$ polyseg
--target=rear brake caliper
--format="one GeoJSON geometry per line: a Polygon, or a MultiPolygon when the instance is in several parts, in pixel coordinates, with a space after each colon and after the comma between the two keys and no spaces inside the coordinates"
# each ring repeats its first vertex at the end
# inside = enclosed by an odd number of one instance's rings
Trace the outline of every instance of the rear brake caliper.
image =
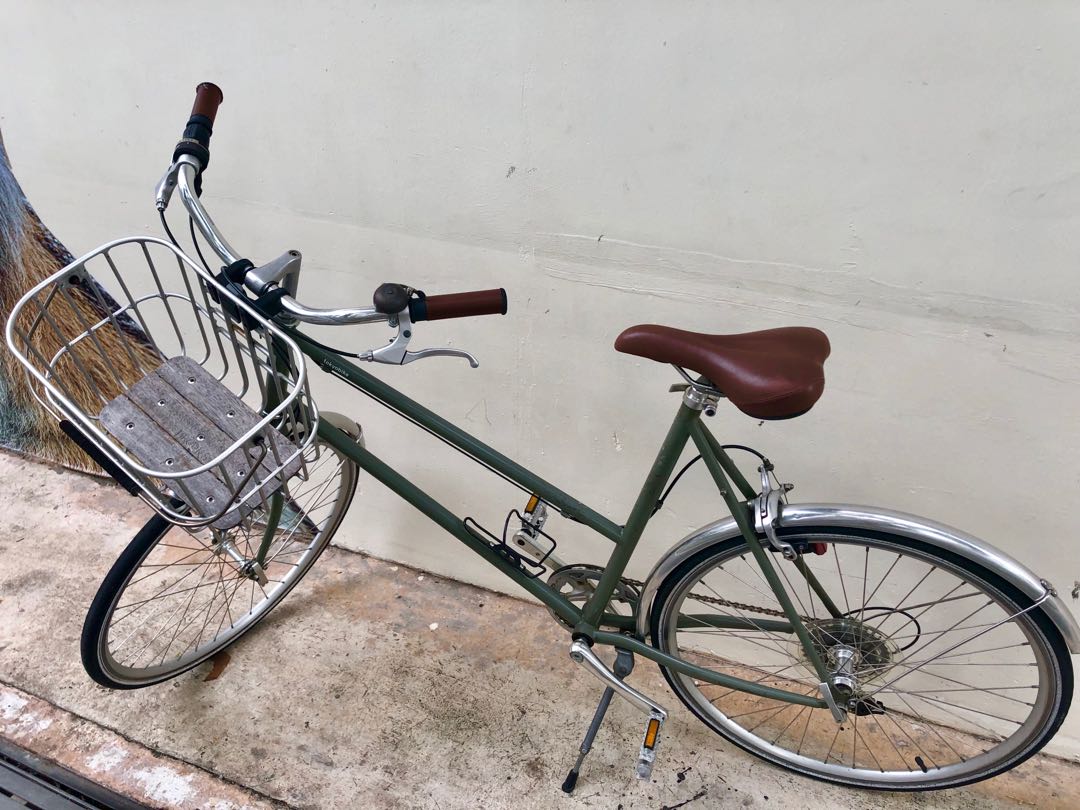
{"type": "Polygon", "coordinates": [[[764,534],[773,550],[780,552],[786,559],[793,560],[800,554],[793,545],[778,538],[776,529],[779,525],[781,506],[786,503],[787,493],[793,489],[794,485],[789,483],[781,484],[777,487],[773,487],[773,465],[766,458],[758,469],[761,480],[761,492],[754,501],[755,529],[764,534]]]}

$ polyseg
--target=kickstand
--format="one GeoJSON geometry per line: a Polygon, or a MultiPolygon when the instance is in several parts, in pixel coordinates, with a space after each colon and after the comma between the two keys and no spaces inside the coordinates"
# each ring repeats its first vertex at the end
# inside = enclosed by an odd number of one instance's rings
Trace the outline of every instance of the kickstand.
{"type": "MultiPolygon", "coordinates": [[[[562,785],[562,790],[568,794],[572,793],[576,785],[584,759],[590,750],[613,697],[614,691],[611,687],[607,687],[604,691],[580,747],[577,759],[562,785]]],[[[633,653],[627,650],[617,649],[616,658],[612,671],[621,680],[625,678],[632,672],[634,665],[633,653]]]]}

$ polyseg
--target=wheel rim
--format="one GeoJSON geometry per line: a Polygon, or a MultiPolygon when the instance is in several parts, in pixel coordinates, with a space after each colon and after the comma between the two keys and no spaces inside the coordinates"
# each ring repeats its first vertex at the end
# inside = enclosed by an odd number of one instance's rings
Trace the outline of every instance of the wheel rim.
{"type": "MultiPolygon", "coordinates": [[[[801,555],[836,600],[846,619],[824,619],[827,612],[792,564],[773,554],[772,559],[800,614],[812,618],[807,627],[829,669],[837,667],[833,649],[842,647],[866,658],[855,665],[858,693],[879,702],[884,711],[850,712],[841,730],[827,709],[813,709],[712,686],[672,671],[667,673],[675,691],[709,725],[743,747],[780,764],[835,781],[899,788],[962,783],[996,773],[1037,746],[1058,708],[1060,679],[1046,639],[1026,614],[993,626],[1021,610],[1007,595],[983,579],[934,554],[876,538],[816,534],[785,540],[826,543],[826,556],[801,555]],[[867,627],[861,636],[850,628],[867,627]]],[[[776,617],[748,611],[750,604],[779,611],[744,542],[736,542],[688,570],[663,603],[656,638],[663,650],[727,673],[819,697],[816,678],[793,634],[754,629],[722,631],[687,620],[709,606],[718,614],[760,621],[776,617]],[[717,606],[698,600],[723,596],[730,604],[717,606]],[[733,666],[735,660],[753,662],[752,666],[733,666]]]]}
{"type": "Polygon", "coordinates": [[[110,607],[99,636],[98,657],[102,669],[117,682],[134,685],[164,680],[190,668],[232,643],[271,610],[301,579],[329,541],[349,505],[356,485],[356,465],[328,445],[319,442],[307,451],[307,480],[293,478],[286,486],[285,508],[266,556],[266,586],[242,573],[241,565],[221,550],[220,539],[226,539],[244,557],[253,558],[264,533],[266,510],[263,506],[251,513],[240,525],[223,533],[201,530],[192,533],[170,526],[149,547],[129,573],[110,607]]]}

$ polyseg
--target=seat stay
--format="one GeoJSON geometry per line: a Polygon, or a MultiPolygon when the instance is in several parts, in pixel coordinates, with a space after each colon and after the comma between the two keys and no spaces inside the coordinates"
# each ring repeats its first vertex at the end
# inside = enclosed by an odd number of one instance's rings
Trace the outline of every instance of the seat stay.
{"type": "Polygon", "coordinates": [[[761,572],[777,599],[817,676],[823,681],[827,680],[828,671],[774,566],[769,554],[758,539],[751,520],[747,503],[738,499],[728,481],[721,463],[713,452],[707,437],[707,431],[699,421],[690,424],[690,435],[740,530],[761,572]]]}

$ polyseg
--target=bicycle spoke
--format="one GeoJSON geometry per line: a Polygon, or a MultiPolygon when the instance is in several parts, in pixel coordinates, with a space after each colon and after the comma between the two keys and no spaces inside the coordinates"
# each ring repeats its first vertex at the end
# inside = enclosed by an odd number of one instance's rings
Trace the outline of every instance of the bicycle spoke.
{"type": "MultiPolygon", "coordinates": [[[[971,739],[981,739],[992,742],[1002,740],[1005,736],[981,723],[965,717],[954,711],[950,704],[934,705],[933,701],[929,701],[923,698],[913,696],[912,699],[930,703],[936,711],[945,713],[961,726],[975,726],[980,730],[971,739]]],[[[911,705],[908,700],[900,698],[910,709],[911,705]]],[[[940,731],[937,731],[939,738],[944,739],[940,731]]],[[[964,759],[963,755],[956,753],[959,758],[964,759]]]]}
{"type": "MultiPolygon", "coordinates": [[[[167,657],[168,653],[176,639],[180,631],[180,625],[178,624],[177,629],[174,633],[164,651],[161,659],[160,664],[164,663],[167,657]]],[[[185,615],[195,597],[196,593],[193,589],[185,607],[185,615]]]]}
{"type": "MultiPolygon", "coordinates": [[[[1009,609],[983,585],[933,557],[868,541],[838,538],[827,543],[835,559],[800,558],[825,589],[835,590],[842,615],[816,614],[818,600],[807,576],[802,583],[781,563],[776,567],[822,659],[830,669],[846,659],[856,686],[845,723],[836,726],[829,712],[677,675],[677,691],[710,725],[740,730],[736,740],[754,749],[757,738],[771,752],[790,752],[790,756],[853,772],[867,785],[879,780],[943,779],[941,775],[988,767],[982,754],[1020,739],[1028,717],[1040,710],[1041,679],[1046,676],[1024,627],[1024,614],[1036,607],[1009,609]]],[[[709,650],[696,664],[756,683],[818,697],[818,682],[808,683],[804,651],[792,633],[766,629],[756,617],[778,615],[778,603],[748,560],[745,544],[729,555],[686,574],[670,598],[677,607],[665,612],[667,651],[709,650]],[[712,621],[745,621],[745,627],[716,627],[712,621]]]]}
{"type": "Polygon", "coordinates": [[[868,579],[869,547],[865,547],[862,583],[862,590],[861,603],[859,613],[860,619],[861,619],[867,606],[866,589],[868,579]]]}
{"type": "MultiPolygon", "coordinates": [[[[969,638],[954,645],[948,648],[942,653],[930,659],[926,663],[928,664],[934,662],[939,657],[971,642],[994,629],[1014,620],[1017,616],[1022,615],[1032,608],[1028,608],[1028,609],[1019,613],[1001,620],[997,623],[992,625],[986,629],[982,630],[969,638]]],[[[913,672],[922,670],[922,667],[919,667],[908,671],[908,672],[888,682],[885,686],[890,686],[901,678],[906,677],[913,672]]],[[[972,613],[960,620],[961,622],[975,614],[972,613]]],[[[924,649],[926,645],[923,645],[923,647],[918,649],[924,649]]],[[[976,612],[980,611],[984,608],[980,608],[976,612]]],[[[988,604],[993,604],[992,602],[988,604]]]]}
{"type": "MultiPolygon", "coordinates": [[[[963,756],[958,752],[955,749],[942,734],[935,724],[930,723],[918,713],[902,695],[897,695],[900,699],[920,722],[930,729],[960,761],[964,760],[963,756]]],[[[892,718],[894,723],[900,728],[902,728],[893,716],[892,718]]],[[[932,763],[939,767],[931,758],[932,763]]],[[[920,748],[923,753],[929,753],[924,751],[920,748]]]]}
{"type": "MultiPolygon", "coordinates": [[[[788,566],[780,565],[776,567],[784,579],[789,593],[795,598],[799,608],[803,615],[809,614],[814,617],[811,603],[811,611],[807,611],[798,593],[798,589],[793,586],[787,574],[786,568],[788,566]]],[[[808,594],[810,591],[809,580],[804,578],[808,589],[808,594]]]]}
{"type": "Polygon", "coordinates": [[[775,746],[793,724],[801,717],[804,712],[811,711],[810,707],[806,706],[799,706],[800,710],[776,736],[772,741],[775,746]]]}
{"type": "MultiPolygon", "coordinates": [[[[182,607],[178,604],[169,615],[161,629],[153,636],[140,648],[139,648],[129,660],[132,661],[137,660],[139,655],[146,649],[171,626],[172,616],[182,607]]],[[[217,583],[209,583],[216,586],[217,583]]],[[[220,575],[218,581],[220,583],[220,575]]],[[[211,599],[214,598],[212,594],[211,599]]]]}
{"type": "MultiPolygon", "coordinates": [[[[123,648],[134,636],[138,632],[148,623],[148,621],[166,610],[167,606],[163,605],[149,616],[145,618],[134,627],[130,631],[121,643],[114,648],[117,651],[123,648]]],[[[200,575],[196,585],[188,590],[194,592],[204,585],[202,581],[210,569],[208,566],[200,575]]],[[[124,616],[121,621],[136,613],[134,609],[124,616]]],[[[114,622],[110,629],[114,629],[118,622],[114,622]]],[[[154,599],[144,601],[149,602],[154,599]]]]}
{"type": "MultiPolygon", "coordinates": [[[[773,638],[773,644],[780,653],[786,655],[786,651],[780,642],[767,631],[758,625],[754,625],[757,629],[773,638]]],[[[753,624],[753,620],[748,617],[743,611],[738,608],[734,608],[739,615],[738,618],[743,618],[753,624]]],[[[715,596],[719,597],[718,593],[706,583],[702,582],[701,584],[706,588],[712,592],[715,596]]]]}
{"type": "MultiPolygon", "coordinates": [[[[880,721],[877,714],[872,713],[869,715],[873,720],[882,734],[889,742],[897,756],[897,759],[904,764],[906,769],[910,772],[911,768],[907,765],[904,757],[892,736],[885,730],[880,721]]],[[[895,720],[890,717],[895,725],[903,732],[914,747],[914,741],[904,731],[895,720]]]]}
{"type": "MultiPolygon", "coordinates": [[[[760,683],[770,677],[775,677],[787,670],[794,668],[797,664],[790,664],[774,673],[766,672],[760,677],[751,682],[753,683],[760,683]]],[[[733,688],[709,700],[714,704],[725,697],[741,691],[733,688]]],[[[806,686],[808,685],[797,682],[801,686],[806,686]]],[[[740,669],[744,668],[740,665],[740,669]]]]}
{"type": "Polygon", "coordinates": [[[826,754],[822,761],[827,763],[832,756],[832,752],[835,747],[836,742],[840,734],[842,729],[838,727],[833,737],[832,741],[826,754]]]}
{"type": "MultiPolygon", "coordinates": [[[[864,599],[864,605],[869,604],[874,598],[878,591],[888,578],[896,566],[902,558],[901,554],[897,553],[895,559],[882,577],[878,584],[871,593],[870,596],[864,599]]],[[[869,548],[867,548],[867,553],[869,553],[869,548]]]]}
{"type": "Polygon", "coordinates": [[[355,468],[345,457],[322,446],[324,450],[306,466],[306,479],[294,478],[282,491],[286,500],[278,525],[273,529],[263,567],[264,585],[241,571],[241,566],[253,559],[269,527],[270,497],[252,500],[255,509],[229,530],[202,529],[196,530],[168,529],[149,546],[141,562],[136,564],[110,612],[100,641],[103,664],[128,679],[151,678],[153,672],[167,672],[197,661],[219,649],[265,613],[310,565],[310,552],[322,550],[324,530],[330,520],[339,520],[351,494],[355,468]]]}
{"type": "MultiPolygon", "coordinates": [[[[195,569],[195,571],[189,572],[177,580],[171,583],[167,583],[162,589],[150,597],[134,603],[130,603],[122,605],[118,605],[116,609],[127,608],[147,603],[156,599],[161,596],[167,596],[176,595],[180,593],[186,592],[186,589],[179,591],[175,591],[170,594],[165,593],[170,588],[184,580],[198,569],[195,569]]],[[[216,561],[207,561],[206,565],[211,565],[216,561]]]]}
{"type": "Polygon", "coordinates": [[[844,577],[841,570],[840,557],[840,551],[837,544],[832,544],[833,556],[836,563],[837,572],[840,583],[846,611],[845,615],[851,613],[850,603],[848,602],[848,598],[844,581],[844,577]]]}

